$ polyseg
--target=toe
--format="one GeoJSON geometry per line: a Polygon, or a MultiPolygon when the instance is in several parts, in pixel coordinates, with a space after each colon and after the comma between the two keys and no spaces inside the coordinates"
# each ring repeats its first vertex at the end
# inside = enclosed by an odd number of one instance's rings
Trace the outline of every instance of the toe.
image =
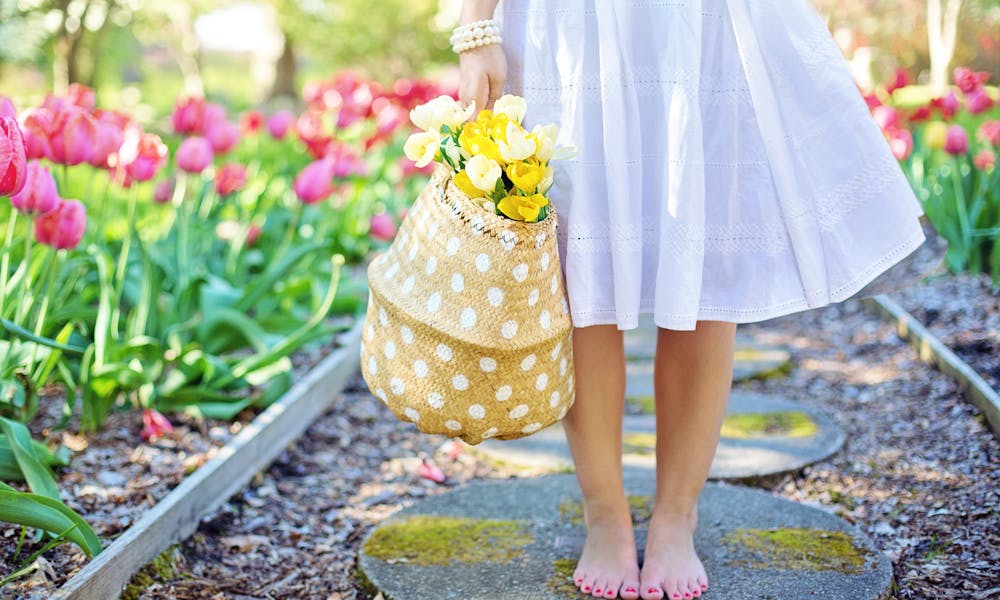
{"type": "MultiPolygon", "coordinates": [[[[664,591],[665,597],[671,600],[682,600],[684,597],[683,592],[679,589],[676,581],[664,582],[662,587],[664,591]]],[[[690,595],[688,595],[689,599],[690,595]]]]}
{"type": "Polygon", "coordinates": [[[593,589],[592,594],[595,597],[603,597],[605,592],[608,587],[608,583],[606,577],[601,576],[595,580],[593,589]]]}
{"type": "Polygon", "coordinates": [[[640,597],[639,591],[640,589],[638,580],[625,579],[622,585],[618,596],[624,600],[638,600],[640,597]]]}
{"type": "Polygon", "coordinates": [[[619,597],[619,591],[621,587],[621,582],[615,583],[609,580],[608,585],[605,589],[603,597],[609,599],[614,599],[619,597]]]}
{"type": "Polygon", "coordinates": [[[703,592],[707,591],[708,585],[707,578],[703,576],[699,576],[696,578],[696,582],[700,590],[703,592]]]}
{"type": "Polygon", "coordinates": [[[641,598],[644,600],[662,600],[665,596],[664,591],[660,586],[643,584],[640,589],[641,591],[641,598]]]}
{"type": "Polygon", "coordinates": [[[594,577],[587,575],[580,584],[580,589],[583,593],[590,594],[594,589],[594,577]]]}
{"type": "Polygon", "coordinates": [[[687,587],[693,598],[697,598],[701,596],[702,592],[701,587],[695,579],[690,579],[687,583],[687,587]]]}

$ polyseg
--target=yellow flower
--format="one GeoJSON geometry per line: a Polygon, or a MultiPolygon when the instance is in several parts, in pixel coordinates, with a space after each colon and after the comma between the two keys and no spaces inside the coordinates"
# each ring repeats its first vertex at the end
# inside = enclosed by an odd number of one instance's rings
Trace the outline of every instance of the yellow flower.
{"type": "Polygon", "coordinates": [[[934,121],[926,125],[924,131],[924,140],[928,147],[938,150],[944,148],[946,142],[948,126],[943,121],[934,121]]]}
{"type": "Polygon", "coordinates": [[[426,131],[412,134],[407,140],[404,145],[404,153],[410,160],[414,161],[417,167],[421,168],[433,161],[438,150],[441,139],[440,134],[436,131],[426,131]]]}
{"type": "Polygon", "coordinates": [[[439,131],[443,125],[448,125],[453,129],[457,128],[474,114],[475,108],[475,102],[464,108],[452,97],[445,95],[441,95],[411,110],[410,115],[411,121],[417,126],[427,131],[439,131]]]}
{"type": "MultiPolygon", "coordinates": [[[[487,122],[486,127],[487,134],[496,142],[507,141],[507,130],[508,126],[511,122],[510,118],[504,114],[496,114],[492,119],[487,122]]],[[[520,125],[515,124],[515,126],[520,130],[520,125]]]]}
{"type": "Polygon", "coordinates": [[[533,139],[516,123],[512,121],[507,124],[506,134],[504,140],[498,141],[498,145],[501,156],[508,162],[522,161],[534,155],[538,148],[537,142],[533,139]]]}
{"type": "Polygon", "coordinates": [[[508,94],[500,97],[494,104],[494,112],[507,115],[512,120],[521,123],[525,115],[527,109],[526,100],[522,97],[508,94]]]}
{"type": "Polygon", "coordinates": [[[473,184],[467,172],[464,170],[455,174],[454,179],[454,183],[460,190],[473,199],[486,196],[485,195],[484,191],[479,189],[473,184]]]}
{"type": "Polygon", "coordinates": [[[470,156],[475,156],[480,155],[485,156],[495,161],[501,165],[506,163],[501,155],[496,143],[487,136],[485,131],[479,123],[465,125],[459,137],[459,143],[462,149],[466,151],[470,156]]]}
{"type": "Polygon", "coordinates": [[[509,164],[507,167],[506,172],[509,178],[519,190],[526,194],[533,194],[546,175],[546,167],[536,161],[522,161],[509,164]]]}
{"type": "Polygon", "coordinates": [[[509,195],[502,199],[497,205],[498,210],[511,219],[528,222],[535,222],[538,218],[541,208],[548,204],[547,198],[540,194],[535,194],[527,197],[515,195],[509,195]]]}
{"type": "Polygon", "coordinates": [[[538,148],[536,155],[538,159],[544,162],[550,160],[554,152],[555,148],[558,131],[558,126],[553,124],[548,125],[536,125],[528,136],[536,141],[538,148]]]}
{"type": "Polygon", "coordinates": [[[502,168],[493,160],[484,155],[476,155],[469,159],[465,165],[465,170],[472,185],[486,193],[492,192],[495,188],[497,181],[502,177],[502,168]]]}

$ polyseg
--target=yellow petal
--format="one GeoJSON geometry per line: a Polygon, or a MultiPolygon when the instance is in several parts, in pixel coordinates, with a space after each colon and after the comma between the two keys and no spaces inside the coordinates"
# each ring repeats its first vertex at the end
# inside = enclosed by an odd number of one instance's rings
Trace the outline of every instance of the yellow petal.
{"type": "Polygon", "coordinates": [[[478,189],[475,185],[472,184],[467,172],[464,170],[455,174],[454,179],[455,185],[463,192],[471,198],[477,198],[482,197],[485,195],[483,191],[478,189]]]}

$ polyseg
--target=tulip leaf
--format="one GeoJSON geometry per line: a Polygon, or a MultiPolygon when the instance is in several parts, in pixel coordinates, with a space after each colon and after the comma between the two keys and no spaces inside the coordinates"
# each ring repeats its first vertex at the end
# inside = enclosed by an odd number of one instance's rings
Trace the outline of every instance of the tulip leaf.
{"type": "Polygon", "coordinates": [[[101,552],[102,548],[100,540],[92,529],[81,516],[60,501],[42,495],[18,491],[0,482],[0,521],[8,522],[39,529],[62,535],[80,547],[89,558],[101,552]]]}
{"type": "Polygon", "coordinates": [[[24,424],[0,416],[0,429],[5,435],[14,456],[32,492],[60,501],[59,490],[51,471],[44,465],[35,452],[29,431],[24,424]]]}
{"type": "Polygon", "coordinates": [[[48,347],[75,354],[82,354],[85,349],[80,347],[62,343],[45,337],[35,335],[30,331],[6,319],[0,317],[0,326],[11,334],[23,339],[29,341],[48,347]]]}

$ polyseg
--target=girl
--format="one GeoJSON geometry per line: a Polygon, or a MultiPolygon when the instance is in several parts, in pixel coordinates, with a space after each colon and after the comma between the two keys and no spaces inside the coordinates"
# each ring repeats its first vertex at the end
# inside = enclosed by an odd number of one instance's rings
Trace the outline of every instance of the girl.
{"type": "Polygon", "coordinates": [[[503,0],[463,0],[461,24],[497,17],[502,39],[460,51],[460,101],[488,108],[505,92],[525,96],[529,107],[527,121],[559,123],[561,144],[577,146],[576,159],[559,162],[550,196],[559,216],[559,248],[574,327],[576,400],[564,423],[584,500],[587,537],[574,577],[581,592],[604,598],[685,599],[701,596],[711,585],[693,546],[698,499],[714,455],[731,385],[735,326],[846,300],[916,249],[925,239],[919,219],[923,212],[872,118],[823,20],[806,0],[503,0]],[[621,458],[625,371],[622,330],[637,327],[639,314],[651,313],[658,328],[654,382],[657,417],[657,491],[641,568],[623,487],[621,458]]]}

